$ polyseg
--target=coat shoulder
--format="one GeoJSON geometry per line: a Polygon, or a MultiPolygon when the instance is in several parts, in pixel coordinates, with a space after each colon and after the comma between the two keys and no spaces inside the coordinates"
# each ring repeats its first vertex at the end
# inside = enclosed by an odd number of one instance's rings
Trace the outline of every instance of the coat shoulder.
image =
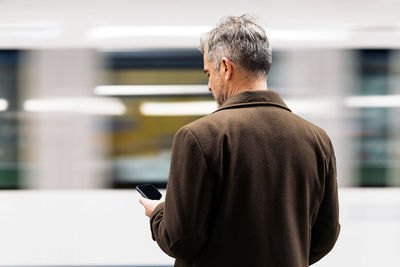
{"type": "Polygon", "coordinates": [[[183,126],[180,130],[185,130],[183,129],[189,130],[195,135],[214,134],[220,131],[222,122],[220,114],[214,113],[212,113],[187,124],[183,126]]]}

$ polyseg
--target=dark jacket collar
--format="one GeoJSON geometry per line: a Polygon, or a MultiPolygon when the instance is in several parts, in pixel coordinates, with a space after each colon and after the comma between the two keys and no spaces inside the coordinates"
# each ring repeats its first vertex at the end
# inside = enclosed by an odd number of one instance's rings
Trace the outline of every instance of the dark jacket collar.
{"type": "Polygon", "coordinates": [[[284,102],[281,98],[276,92],[269,90],[249,90],[247,91],[243,91],[229,97],[221,107],[217,110],[215,112],[226,109],[256,105],[268,105],[275,106],[291,111],[284,102]]]}

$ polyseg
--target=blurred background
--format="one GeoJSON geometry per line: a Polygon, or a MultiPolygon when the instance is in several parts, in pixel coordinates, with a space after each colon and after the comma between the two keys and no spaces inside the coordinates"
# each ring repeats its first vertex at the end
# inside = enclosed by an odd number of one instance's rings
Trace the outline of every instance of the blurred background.
{"type": "Polygon", "coordinates": [[[148,221],[137,201],[139,196],[134,189],[137,184],[152,183],[161,189],[165,188],[168,176],[170,151],[174,134],[180,127],[215,110],[216,104],[207,88],[207,77],[203,72],[202,54],[198,50],[200,35],[213,28],[223,16],[250,14],[265,28],[273,49],[273,63],[268,79],[268,88],[279,93],[293,112],[325,129],[333,141],[336,152],[340,193],[342,231],[334,251],[314,266],[400,266],[397,255],[400,249],[400,109],[400,3],[394,0],[372,1],[265,1],[251,0],[241,4],[223,0],[194,2],[174,0],[168,1],[61,1],[39,0],[32,1],[2,0],[0,4],[0,190],[0,266],[80,266],[84,265],[99,266],[171,266],[173,260],[162,253],[151,239],[148,221]]]}

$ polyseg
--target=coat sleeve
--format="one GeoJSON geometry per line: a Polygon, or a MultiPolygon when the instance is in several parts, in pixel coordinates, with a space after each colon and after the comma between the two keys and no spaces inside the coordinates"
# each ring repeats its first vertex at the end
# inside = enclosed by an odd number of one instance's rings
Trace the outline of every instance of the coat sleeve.
{"type": "Polygon", "coordinates": [[[166,199],[164,204],[160,204],[153,212],[150,219],[151,229],[153,238],[158,244],[163,251],[172,257],[187,260],[192,260],[200,253],[203,246],[207,239],[210,215],[213,202],[214,184],[213,176],[209,170],[200,144],[193,133],[189,128],[182,128],[175,135],[172,149],[170,170],[166,194],[166,199]]]}
{"type": "Polygon", "coordinates": [[[325,185],[323,198],[318,210],[318,213],[315,221],[312,227],[311,242],[309,261],[310,265],[318,261],[328,253],[334,246],[338,237],[340,229],[339,218],[338,190],[336,172],[336,161],[332,145],[329,141],[331,150],[329,164],[328,163],[329,169],[327,175],[325,178],[325,185]]]}

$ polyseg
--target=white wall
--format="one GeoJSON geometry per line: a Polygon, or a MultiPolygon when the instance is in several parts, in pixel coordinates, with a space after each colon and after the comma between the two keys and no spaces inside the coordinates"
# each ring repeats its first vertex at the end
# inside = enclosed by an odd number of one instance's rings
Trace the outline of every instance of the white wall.
{"type": "MultiPolygon", "coordinates": [[[[0,265],[135,265],[144,264],[165,265],[172,264],[173,260],[164,254],[151,239],[148,219],[138,201],[139,195],[133,190],[90,190],[86,191],[0,191],[0,265]]],[[[360,189],[340,188],[340,210],[342,229],[338,242],[331,253],[314,266],[321,267],[354,266],[360,267],[393,266],[400,266],[400,259],[397,255],[400,250],[400,189],[360,189]]]]}

